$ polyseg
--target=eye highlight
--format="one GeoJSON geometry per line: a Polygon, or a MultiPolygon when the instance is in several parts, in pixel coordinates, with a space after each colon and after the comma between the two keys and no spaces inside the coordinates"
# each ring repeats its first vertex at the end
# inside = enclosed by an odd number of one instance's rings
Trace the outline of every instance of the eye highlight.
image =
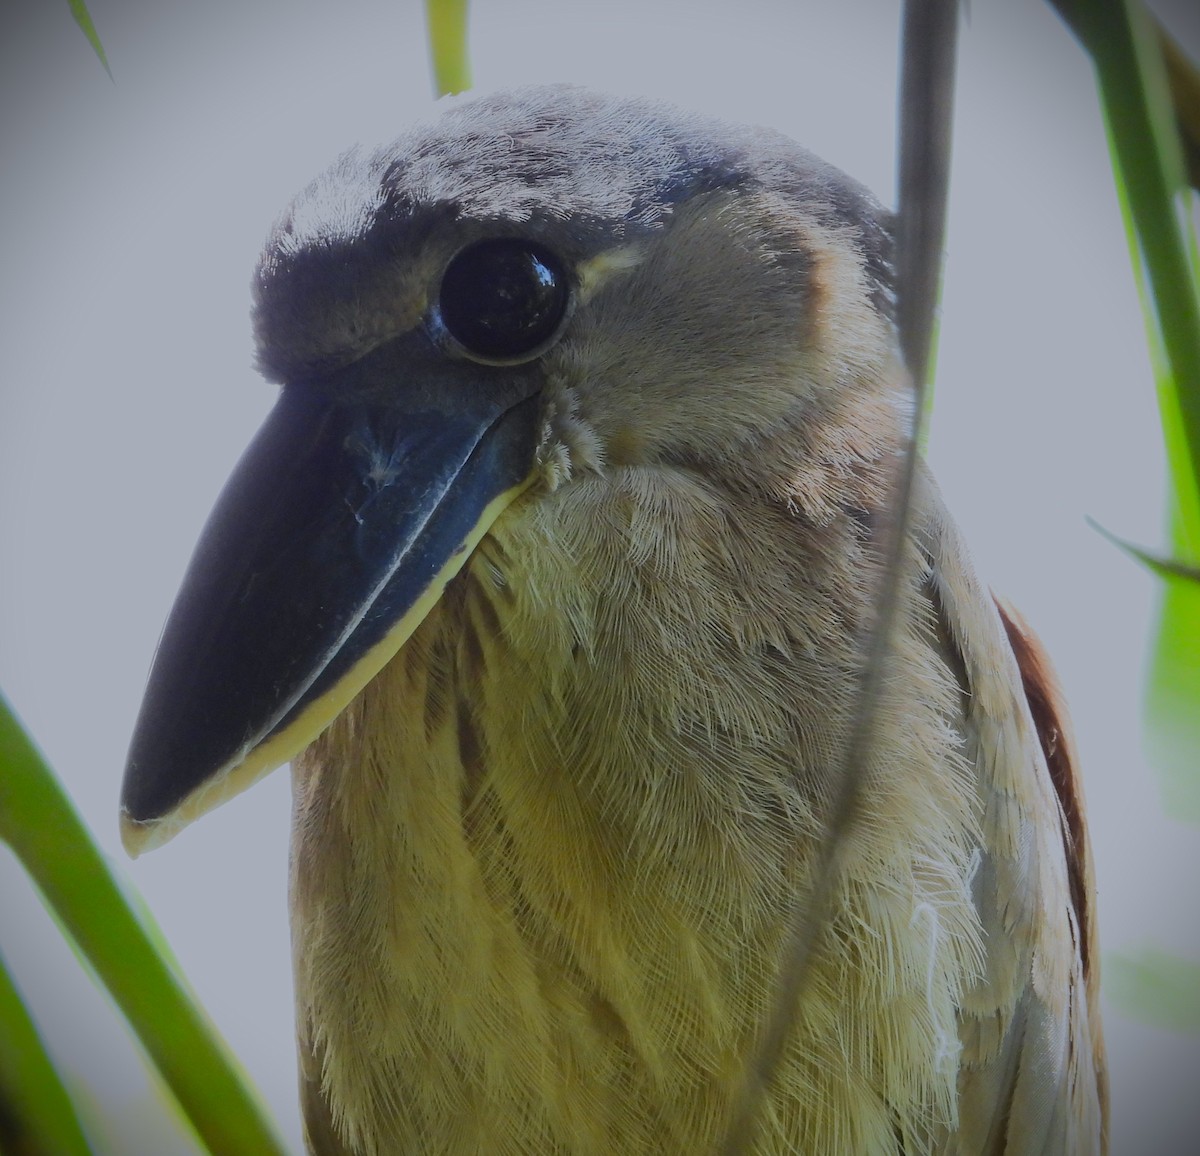
{"type": "Polygon", "coordinates": [[[570,304],[570,281],[560,259],[550,251],[521,238],[495,238],[478,242],[456,254],[444,272],[438,298],[438,312],[441,325],[468,356],[488,362],[520,362],[535,357],[558,331],[570,304]]]}

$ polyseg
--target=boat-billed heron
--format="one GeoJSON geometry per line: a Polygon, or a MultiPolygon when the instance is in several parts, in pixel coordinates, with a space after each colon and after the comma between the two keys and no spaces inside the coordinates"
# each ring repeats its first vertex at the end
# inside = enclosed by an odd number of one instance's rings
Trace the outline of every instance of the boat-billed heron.
{"type": "MultiPolygon", "coordinates": [[[[373,152],[350,152],[300,194],[272,231],[254,281],[258,365],[282,392],[212,513],[159,646],[125,776],[122,823],[128,849],[142,852],[289,759],[294,781],[291,905],[302,1095],[309,1146],[317,1153],[710,1153],[725,1134],[773,999],[790,912],[810,886],[860,683],[891,482],[906,437],[906,394],[891,316],[890,217],[862,187],[778,134],[723,124],[652,103],[551,86],[452,104],[437,121],[373,152]]],[[[756,1154],[1096,1153],[1103,1142],[1106,1088],[1097,1007],[1093,891],[1081,796],[1058,692],[1037,642],[982,586],[931,479],[918,483],[892,664],[829,919],[754,1129],[756,1154]]]]}

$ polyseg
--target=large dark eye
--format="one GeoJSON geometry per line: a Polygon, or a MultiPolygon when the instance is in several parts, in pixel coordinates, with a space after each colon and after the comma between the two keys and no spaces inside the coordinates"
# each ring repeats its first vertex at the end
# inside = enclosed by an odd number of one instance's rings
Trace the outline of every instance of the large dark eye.
{"type": "Polygon", "coordinates": [[[439,311],[442,324],[468,355],[491,361],[520,361],[536,353],[555,334],[567,310],[569,299],[568,279],[559,259],[546,249],[519,238],[499,238],[478,242],[459,253],[449,264],[443,277],[439,298],[439,311]]]}

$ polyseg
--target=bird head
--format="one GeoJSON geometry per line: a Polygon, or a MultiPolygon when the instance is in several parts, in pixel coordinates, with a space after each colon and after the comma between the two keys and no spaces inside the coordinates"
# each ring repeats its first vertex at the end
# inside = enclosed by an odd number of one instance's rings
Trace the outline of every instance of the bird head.
{"type": "Polygon", "coordinates": [[[862,187],[778,134],[723,124],[650,102],[613,98],[570,87],[547,87],[452,103],[437,121],[375,151],[351,151],[303,191],[275,225],[254,278],[258,366],[281,389],[278,402],[227,483],[206,526],[161,640],[132,744],[122,793],[122,833],[131,853],[147,850],[305,748],[402,647],[495,521],[580,476],[657,463],[695,469],[727,486],[804,506],[817,518],[837,486],[836,470],[881,457],[876,430],[894,428],[899,373],[891,319],[888,216],[862,187]]]}

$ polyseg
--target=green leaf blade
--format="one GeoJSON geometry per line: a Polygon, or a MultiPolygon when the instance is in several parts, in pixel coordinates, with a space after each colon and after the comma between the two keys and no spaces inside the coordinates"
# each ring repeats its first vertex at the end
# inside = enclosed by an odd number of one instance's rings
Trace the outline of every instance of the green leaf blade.
{"type": "MultiPolygon", "coordinates": [[[[1200,261],[1190,214],[1191,194],[1179,128],[1187,133],[1195,117],[1194,96],[1200,89],[1195,73],[1138,0],[1052,0],[1092,55],[1108,134],[1118,198],[1125,223],[1155,377],[1171,490],[1169,498],[1170,558],[1178,575],[1200,566],[1200,261]]],[[[1145,716],[1147,755],[1158,774],[1169,811],[1200,822],[1200,665],[1195,658],[1200,640],[1200,597],[1194,584],[1171,578],[1163,591],[1148,678],[1145,716]]]]}
{"type": "Polygon", "coordinates": [[[68,0],[69,8],[75,21],[84,34],[110,79],[114,80],[103,46],[84,0],[68,0]]]}
{"type": "Polygon", "coordinates": [[[204,1145],[221,1156],[284,1156],[284,1147],[243,1072],[173,966],[154,945],[160,934],[126,897],[127,886],[120,883],[53,774],[0,695],[0,837],[11,846],[56,919],[120,1009],[204,1145]]]}
{"type": "Polygon", "coordinates": [[[438,96],[466,91],[472,85],[467,44],[468,0],[426,0],[426,14],[435,91],[438,96]]]}
{"type": "Polygon", "coordinates": [[[0,955],[0,1152],[44,1153],[56,1156],[90,1156],[90,1149],[71,1099],[43,1045],[40,1035],[0,955]]]}

